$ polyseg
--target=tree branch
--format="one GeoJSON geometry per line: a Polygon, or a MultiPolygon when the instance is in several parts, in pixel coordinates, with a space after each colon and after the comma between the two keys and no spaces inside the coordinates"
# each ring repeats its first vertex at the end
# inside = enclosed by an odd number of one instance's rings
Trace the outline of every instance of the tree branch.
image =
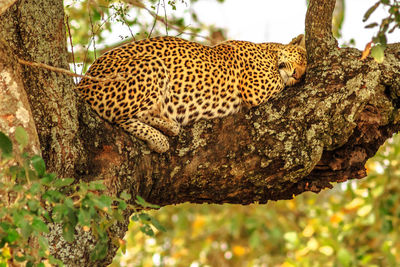
{"type": "Polygon", "coordinates": [[[126,79],[127,78],[123,78],[120,74],[122,73],[117,73],[109,75],[109,76],[104,78],[94,77],[87,75],[83,75],[77,74],[66,69],[51,66],[46,64],[28,61],[22,59],[18,59],[18,62],[21,64],[33,67],[41,68],[55,72],[60,73],[73,77],[83,78],[84,77],[90,80],[92,80],[97,81],[101,83],[107,82],[112,80],[117,81],[122,81],[126,79]]]}
{"type": "Polygon", "coordinates": [[[17,0],[2,0],[0,3],[0,15],[4,13],[10,6],[14,4],[17,0]]]}
{"type": "Polygon", "coordinates": [[[336,0],[310,0],[309,5],[307,11],[305,23],[307,55],[308,71],[312,71],[312,69],[317,68],[320,63],[321,59],[325,57],[331,50],[337,47],[337,43],[332,34],[332,16],[335,6],[336,0]]]}
{"type": "Polygon", "coordinates": [[[1,131],[12,137],[17,126],[25,128],[29,138],[29,142],[27,146],[27,152],[35,154],[40,154],[40,145],[35,125],[26,93],[24,89],[22,78],[22,69],[15,63],[17,59],[13,54],[11,49],[4,40],[0,39],[0,103],[1,101],[0,110],[0,131],[1,131]]]}

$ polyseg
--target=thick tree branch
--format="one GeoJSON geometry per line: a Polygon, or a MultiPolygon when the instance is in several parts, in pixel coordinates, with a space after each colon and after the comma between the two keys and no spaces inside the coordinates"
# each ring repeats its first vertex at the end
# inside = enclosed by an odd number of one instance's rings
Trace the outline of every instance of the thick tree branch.
{"type": "Polygon", "coordinates": [[[321,63],[321,59],[322,59],[333,49],[337,47],[337,43],[332,34],[332,16],[335,6],[336,0],[310,0],[309,5],[306,16],[305,23],[307,55],[308,66],[308,71],[313,71],[313,69],[318,67],[321,63]]]}
{"type": "Polygon", "coordinates": [[[0,39],[0,121],[0,131],[1,131],[12,137],[17,126],[25,128],[29,137],[29,143],[27,147],[27,151],[34,154],[40,154],[40,145],[35,125],[26,93],[24,89],[22,78],[22,70],[17,63],[17,58],[12,54],[11,49],[4,40],[0,39]]]}
{"type": "MultiPolygon", "coordinates": [[[[77,133],[77,120],[76,95],[65,92],[74,86],[71,78],[67,78],[54,72],[30,67],[23,67],[23,74],[24,87],[27,92],[41,145],[42,154],[49,170],[55,172],[64,177],[73,175],[74,162],[79,159],[77,153],[80,149],[79,140],[74,139],[77,133]]],[[[0,18],[0,37],[6,41],[15,55],[28,61],[39,62],[61,68],[68,69],[66,42],[66,35],[64,25],[63,1],[34,0],[30,1],[21,0],[9,8],[0,18]]]]}
{"type": "Polygon", "coordinates": [[[4,13],[10,6],[14,4],[17,0],[2,0],[0,3],[0,15],[4,13]]]}

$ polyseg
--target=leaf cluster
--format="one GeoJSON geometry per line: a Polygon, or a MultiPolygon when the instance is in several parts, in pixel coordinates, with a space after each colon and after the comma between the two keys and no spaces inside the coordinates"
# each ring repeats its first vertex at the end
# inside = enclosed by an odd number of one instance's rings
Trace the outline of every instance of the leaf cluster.
{"type": "Polygon", "coordinates": [[[365,28],[370,28],[379,27],[377,35],[373,39],[373,43],[379,43],[383,45],[387,45],[387,39],[386,35],[394,32],[396,28],[400,28],[400,2],[397,0],[381,0],[377,2],[372,6],[368,9],[364,16],[363,23],[367,21],[377,8],[381,6],[388,10],[388,16],[382,19],[381,23],[379,25],[376,21],[365,26],[365,28]]]}
{"type": "MultiPolygon", "coordinates": [[[[48,224],[60,224],[62,228],[62,234],[64,239],[69,242],[74,242],[76,227],[80,227],[85,231],[90,231],[97,240],[96,245],[91,254],[92,261],[104,258],[107,253],[110,241],[115,242],[119,245],[123,244],[123,241],[109,236],[108,231],[111,226],[124,219],[123,212],[128,208],[136,210],[136,206],[126,204],[132,197],[124,191],[119,197],[113,197],[106,194],[107,187],[101,181],[85,182],[77,182],[72,178],[59,179],[54,173],[47,173],[45,163],[39,155],[29,156],[24,150],[28,143],[28,136],[23,128],[18,127],[14,135],[18,145],[14,154],[12,140],[0,131],[0,196],[1,200],[0,205],[0,266],[7,266],[12,263],[23,263],[27,266],[45,266],[46,263],[54,265],[64,265],[61,261],[51,255],[51,249],[47,237],[51,234],[48,224]]],[[[156,220],[142,212],[134,217],[136,221],[145,222],[147,226],[142,229],[151,235],[149,228],[151,223],[162,230],[162,227],[156,220]]],[[[137,205],[151,208],[158,207],[148,203],[143,198],[137,197],[137,205]]]]}

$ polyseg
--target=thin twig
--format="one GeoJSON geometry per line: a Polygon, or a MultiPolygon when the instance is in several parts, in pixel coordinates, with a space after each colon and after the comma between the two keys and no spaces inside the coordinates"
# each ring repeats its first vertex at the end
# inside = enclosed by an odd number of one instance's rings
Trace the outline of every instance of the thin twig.
{"type": "Polygon", "coordinates": [[[34,67],[43,68],[52,71],[64,74],[69,76],[83,78],[92,80],[100,82],[108,82],[112,80],[115,81],[123,81],[127,79],[125,78],[120,76],[120,73],[111,75],[108,77],[102,78],[85,75],[77,74],[68,70],[61,68],[51,66],[46,64],[27,61],[22,59],[18,58],[18,63],[34,67]]]}
{"type": "Polygon", "coordinates": [[[93,41],[94,52],[94,56],[95,60],[97,58],[96,54],[96,50],[95,35],[93,28],[93,23],[91,15],[91,13],[89,10],[89,17],[91,28],[92,34],[92,38],[91,38],[93,41]]]}
{"type": "Polygon", "coordinates": [[[166,9],[165,0],[163,0],[164,14],[164,19],[166,23],[165,24],[166,35],[168,36],[168,25],[167,14],[166,9]]]}
{"type": "MultiPolygon", "coordinates": [[[[103,21],[102,22],[99,26],[97,30],[94,34],[97,34],[106,23],[114,17],[116,17],[117,14],[116,13],[108,17],[103,21]]],[[[89,47],[91,46],[92,38],[91,38],[87,47],[84,58],[83,63],[84,61],[84,65],[81,71],[82,73],[85,67],[86,61],[87,63],[87,59],[89,52],[89,47]]],[[[95,54],[95,59],[96,57],[96,52],[95,54]]]]}
{"type": "Polygon", "coordinates": [[[119,16],[123,19],[125,25],[127,26],[133,40],[136,41],[135,37],[125,17],[125,14],[123,14],[119,16]]]}
{"type": "Polygon", "coordinates": [[[194,33],[186,32],[181,32],[182,28],[174,25],[172,24],[168,24],[168,23],[165,19],[154,12],[148,8],[139,0],[123,0],[126,2],[132,5],[145,10],[152,16],[159,21],[170,28],[180,32],[180,34],[185,34],[202,38],[207,40],[211,42],[212,40],[211,38],[194,33]]]}
{"type": "Polygon", "coordinates": [[[150,31],[150,33],[149,33],[147,38],[150,38],[153,31],[155,27],[157,20],[159,9],[160,4],[160,0],[158,2],[156,13],[155,15],[156,15],[154,18],[154,22],[150,31]]]}

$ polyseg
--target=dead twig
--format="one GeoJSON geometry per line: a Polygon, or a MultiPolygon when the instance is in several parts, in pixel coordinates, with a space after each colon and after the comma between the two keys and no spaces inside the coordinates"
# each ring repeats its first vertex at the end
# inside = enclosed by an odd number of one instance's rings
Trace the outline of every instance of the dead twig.
{"type": "Polygon", "coordinates": [[[165,26],[180,32],[179,35],[184,34],[185,34],[198,37],[205,39],[209,41],[212,41],[212,39],[208,37],[204,36],[194,33],[186,32],[182,32],[182,28],[174,25],[165,20],[164,17],[160,16],[156,13],[152,11],[152,10],[148,8],[139,0],[124,0],[124,2],[145,10],[152,16],[157,20],[163,23],[165,26]]]}
{"type": "Polygon", "coordinates": [[[154,21],[151,29],[147,37],[147,38],[151,38],[151,35],[155,27],[156,23],[158,19],[157,20],[159,10],[160,2],[160,0],[158,2],[158,3],[156,11],[155,16],[152,17],[154,17],[154,21]]]}
{"type": "Polygon", "coordinates": [[[101,78],[92,76],[86,75],[77,74],[68,70],[61,68],[55,67],[42,63],[31,62],[18,58],[18,62],[21,64],[45,69],[55,72],[61,73],[69,76],[88,79],[95,81],[101,82],[118,81],[123,81],[127,78],[121,77],[121,75],[119,74],[113,74],[108,77],[101,78]]]}

